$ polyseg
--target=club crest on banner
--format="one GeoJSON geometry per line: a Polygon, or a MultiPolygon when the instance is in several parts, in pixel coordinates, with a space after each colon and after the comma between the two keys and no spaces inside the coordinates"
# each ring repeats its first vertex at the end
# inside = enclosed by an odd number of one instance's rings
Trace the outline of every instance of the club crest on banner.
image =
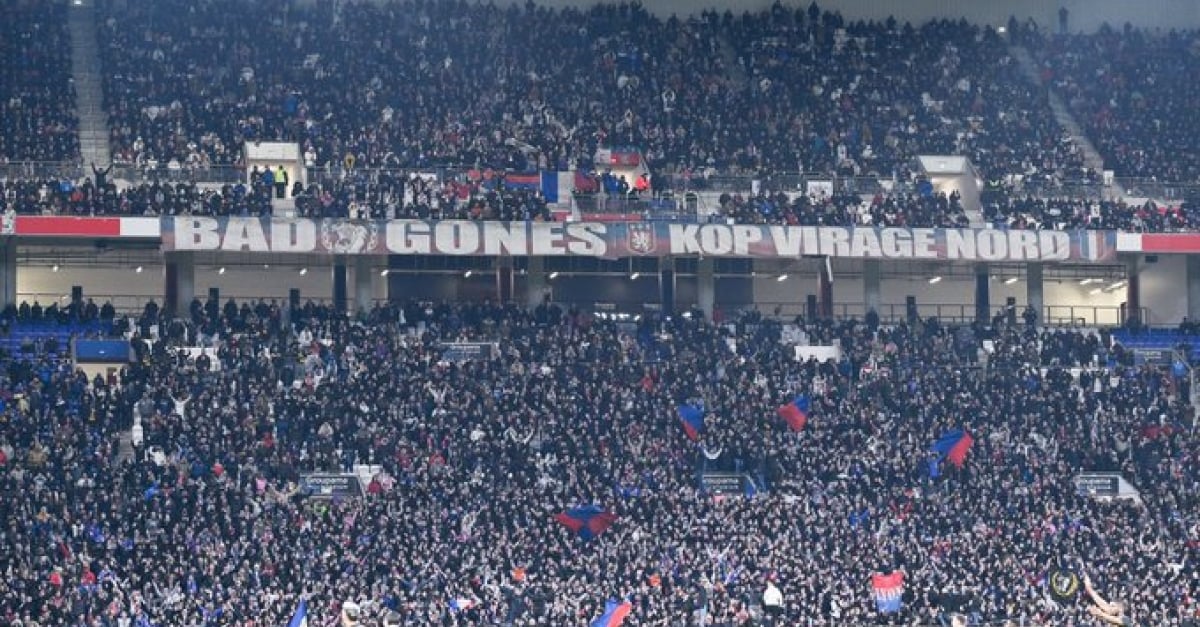
{"type": "Polygon", "coordinates": [[[657,247],[656,236],[653,224],[645,223],[631,223],[627,225],[627,244],[630,251],[639,254],[649,254],[655,251],[657,247]]]}
{"type": "Polygon", "coordinates": [[[1078,591],[1080,583],[1079,576],[1074,572],[1056,569],[1050,572],[1047,579],[1048,586],[1052,597],[1059,601],[1066,601],[1072,599],[1078,591]]]}
{"type": "Polygon", "coordinates": [[[360,222],[356,221],[327,219],[322,222],[320,228],[320,242],[324,249],[334,254],[358,254],[374,250],[379,246],[380,238],[378,223],[373,221],[360,222]]]}

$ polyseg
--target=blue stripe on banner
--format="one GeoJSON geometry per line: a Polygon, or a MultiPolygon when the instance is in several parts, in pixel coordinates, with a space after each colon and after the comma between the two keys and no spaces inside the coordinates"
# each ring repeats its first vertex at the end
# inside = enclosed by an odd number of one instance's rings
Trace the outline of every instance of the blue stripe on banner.
{"type": "Polygon", "coordinates": [[[555,203],[559,202],[558,172],[553,171],[543,171],[541,174],[541,191],[546,202],[551,203],[555,203]]]}

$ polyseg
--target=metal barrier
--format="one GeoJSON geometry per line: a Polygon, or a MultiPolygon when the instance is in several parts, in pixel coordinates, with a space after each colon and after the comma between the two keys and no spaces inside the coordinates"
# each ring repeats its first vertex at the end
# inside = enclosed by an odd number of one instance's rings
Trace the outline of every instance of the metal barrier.
{"type": "MultiPolygon", "coordinates": [[[[1117,327],[1125,323],[1123,308],[1112,306],[1047,305],[1043,310],[1043,325],[1059,327],[1117,327]]],[[[955,303],[917,303],[917,315],[923,319],[933,317],[947,324],[969,324],[975,321],[975,309],[973,304],[955,303]]],[[[162,295],[98,294],[84,292],[84,298],[93,300],[99,307],[108,301],[120,314],[140,314],[147,302],[152,299],[162,305],[162,295]]],[[[564,308],[573,306],[585,311],[610,314],[625,313],[632,314],[661,310],[661,304],[630,300],[617,302],[557,303],[564,308]]],[[[807,317],[806,303],[794,302],[758,302],[743,308],[786,321],[798,316],[807,317]]],[[[56,302],[62,307],[69,301],[70,293],[30,292],[17,292],[16,302],[40,303],[43,307],[56,302]]],[[[905,303],[886,303],[879,306],[876,311],[881,322],[890,324],[908,320],[908,311],[905,303]]],[[[865,303],[835,303],[833,309],[834,317],[840,319],[855,318],[861,320],[866,316],[865,303]]],[[[264,297],[260,294],[221,293],[222,304],[232,298],[236,303],[261,301],[286,303],[286,296],[264,297]]],[[[302,304],[310,302],[320,305],[332,305],[332,298],[303,296],[302,304]]],[[[1149,309],[1141,308],[1141,320],[1148,320],[1149,309]]],[[[386,298],[374,298],[373,303],[384,304],[390,301],[386,298]]],[[[1018,322],[1024,307],[1018,306],[1018,322]]],[[[686,310],[686,304],[680,304],[679,311],[686,310]]],[[[203,302],[207,295],[197,293],[203,302]]]]}
{"type": "MultiPolygon", "coordinates": [[[[1045,197],[1082,198],[1098,200],[1107,199],[1118,200],[1109,191],[1103,181],[1091,180],[1072,180],[1070,181],[1020,181],[1012,186],[1012,191],[1019,194],[1028,194],[1037,197],[1045,197]]],[[[1179,201],[1200,197],[1200,182],[1160,181],[1152,179],[1117,177],[1112,181],[1122,189],[1126,198],[1146,198],[1162,201],[1179,201]]]]}
{"type": "Polygon", "coordinates": [[[857,194],[873,194],[909,190],[911,186],[909,182],[876,177],[847,177],[816,173],[779,173],[755,175],[751,174],[697,174],[663,173],[654,178],[656,188],[668,188],[677,192],[700,191],[750,194],[757,184],[758,189],[771,192],[802,192],[807,190],[810,182],[818,181],[831,183],[834,193],[857,194]]]}
{"type": "MultiPolygon", "coordinates": [[[[81,179],[85,176],[85,169],[79,162],[44,161],[22,161],[17,162],[0,163],[0,180],[18,180],[39,179],[72,180],[81,179]]],[[[91,175],[89,170],[86,175],[91,175]]]]}
{"type": "MultiPolygon", "coordinates": [[[[1120,327],[1125,321],[1124,309],[1117,306],[1048,305],[1043,308],[1041,323],[1046,326],[1067,327],[1120,327]]],[[[957,303],[919,303],[916,314],[923,319],[934,317],[947,324],[970,324],[976,320],[975,304],[957,303]]],[[[802,302],[777,303],[773,302],[760,302],[748,307],[763,313],[785,320],[800,316],[807,317],[806,304],[802,302]]],[[[905,303],[883,303],[875,309],[882,323],[896,323],[908,320],[908,309],[905,303]]],[[[862,320],[868,312],[865,303],[835,303],[833,307],[834,317],[840,319],[856,318],[862,320]]],[[[1149,310],[1143,307],[1141,311],[1141,319],[1148,320],[1149,310]]],[[[1024,306],[1018,305],[1017,314],[1019,323],[1024,306]]]]}
{"type": "Polygon", "coordinates": [[[132,184],[149,183],[153,182],[176,183],[214,184],[220,185],[245,182],[245,169],[239,166],[189,166],[169,167],[165,164],[158,163],[153,165],[113,164],[109,177],[114,180],[122,180],[132,184]]]}
{"type": "Polygon", "coordinates": [[[695,206],[685,211],[673,196],[651,196],[592,194],[575,194],[573,198],[575,206],[585,219],[590,214],[604,214],[624,216],[637,216],[642,219],[651,220],[679,219],[681,221],[694,221],[696,217],[695,206]]]}
{"type": "MultiPolygon", "coordinates": [[[[90,299],[100,308],[106,303],[111,304],[118,315],[140,315],[149,301],[154,300],[160,307],[164,304],[163,295],[103,294],[85,292],[83,296],[85,302],[90,299]]],[[[36,300],[43,308],[55,302],[61,308],[69,304],[70,293],[32,292],[17,292],[15,303],[28,302],[31,306],[36,300]]],[[[221,292],[221,306],[232,298],[239,306],[243,303],[255,303],[261,300],[268,303],[275,302],[285,307],[287,303],[287,296],[264,296],[260,294],[248,294],[221,292]]],[[[311,297],[301,295],[301,305],[312,303],[319,305],[333,305],[333,297],[311,297]]],[[[386,298],[372,298],[374,304],[386,304],[391,301],[386,298]]],[[[195,296],[203,302],[207,301],[207,295],[198,292],[195,296]]],[[[353,294],[348,294],[348,305],[355,305],[353,294]]]]}

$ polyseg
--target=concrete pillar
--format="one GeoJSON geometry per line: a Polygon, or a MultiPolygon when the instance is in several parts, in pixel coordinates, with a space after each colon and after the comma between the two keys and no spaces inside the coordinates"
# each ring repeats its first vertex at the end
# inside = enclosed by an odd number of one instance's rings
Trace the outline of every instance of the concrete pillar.
{"type": "Polygon", "coordinates": [[[166,253],[164,271],[164,290],[163,307],[177,317],[190,317],[190,306],[195,297],[195,262],[194,253],[187,252],[166,253]]]}
{"type": "Polygon", "coordinates": [[[525,304],[532,309],[542,303],[548,287],[548,280],[545,268],[545,259],[541,257],[528,257],[527,270],[525,285],[525,304]]]}
{"type": "Polygon", "coordinates": [[[1045,314],[1043,265],[1040,263],[1029,263],[1026,269],[1026,273],[1027,305],[1035,311],[1037,316],[1036,323],[1040,325],[1044,322],[1045,314]]]}
{"type": "Polygon", "coordinates": [[[711,320],[715,305],[715,279],[714,275],[715,261],[711,258],[700,258],[697,265],[697,304],[707,320],[711,320]]]}
{"type": "Polygon", "coordinates": [[[660,303],[663,316],[670,316],[674,314],[675,308],[675,299],[676,286],[675,267],[673,258],[669,257],[664,257],[659,259],[659,273],[660,303]]]}
{"type": "Polygon", "coordinates": [[[1126,262],[1126,277],[1127,281],[1126,288],[1127,296],[1126,294],[1125,320],[1144,324],[1148,321],[1141,320],[1140,291],[1139,264],[1139,257],[1135,255],[1127,257],[1126,262]]]}
{"type": "Polygon", "coordinates": [[[832,288],[831,259],[828,257],[823,257],[818,272],[818,300],[819,314],[822,319],[832,319],[834,315],[832,288]]]}
{"type": "Polygon", "coordinates": [[[881,261],[873,259],[869,259],[864,262],[863,273],[864,295],[864,314],[873,309],[878,314],[880,313],[881,275],[881,261]]]}
{"type": "Polygon", "coordinates": [[[344,259],[340,258],[334,264],[332,268],[332,294],[334,310],[337,312],[343,312],[347,311],[348,304],[347,283],[347,266],[344,259]]]}
{"type": "Polygon", "coordinates": [[[18,264],[17,255],[17,247],[15,239],[10,239],[3,249],[3,254],[0,258],[0,310],[10,305],[17,305],[17,268],[18,264]]]}
{"type": "Polygon", "coordinates": [[[1188,255],[1186,258],[1186,274],[1188,301],[1188,317],[1190,322],[1194,323],[1200,319],[1200,256],[1194,255],[1188,255]]]}
{"type": "Polygon", "coordinates": [[[975,319],[980,322],[987,323],[990,319],[990,283],[989,268],[987,264],[983,263],[979,263],[974,265],[975,283],[975,319]]]}
{"type": "Polygon", "coordinates": [[[372,257],[364,255],[355,256],[354,265],[355,307],[358,312],[369,312],[373,307],[374,303],[373,280],[374,282],[373,261],[372,257]]]}
{"type": "Polygon", "coordinates": [[[496,295],[496,301],[501,304],[509,303],[513,300],[514,292],[514,283],[513,260],[511,257],[500,257],[496,259],[495,266],[496,284],[497,288],[496,295]]]}

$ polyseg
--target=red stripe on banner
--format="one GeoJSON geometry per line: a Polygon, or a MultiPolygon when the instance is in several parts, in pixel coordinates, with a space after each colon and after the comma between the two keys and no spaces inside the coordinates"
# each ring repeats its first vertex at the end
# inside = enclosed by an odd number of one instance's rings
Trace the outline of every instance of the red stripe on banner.
{"type": "Polygon", "coordinates": [[[121,233],[121,219],[116,217],[104,217],[100,218],[78,217],[17,216],[14,233],[21,236],[57,236],[80,237],[119,237],[121,233]]]}
{"type": "Polygon", "coordinates": [[[1161,252],[1166,253],[1195,253],[1200,252],[1200,234],[1142,234],[1142,252],[1149,253],[1161,252]]]}

